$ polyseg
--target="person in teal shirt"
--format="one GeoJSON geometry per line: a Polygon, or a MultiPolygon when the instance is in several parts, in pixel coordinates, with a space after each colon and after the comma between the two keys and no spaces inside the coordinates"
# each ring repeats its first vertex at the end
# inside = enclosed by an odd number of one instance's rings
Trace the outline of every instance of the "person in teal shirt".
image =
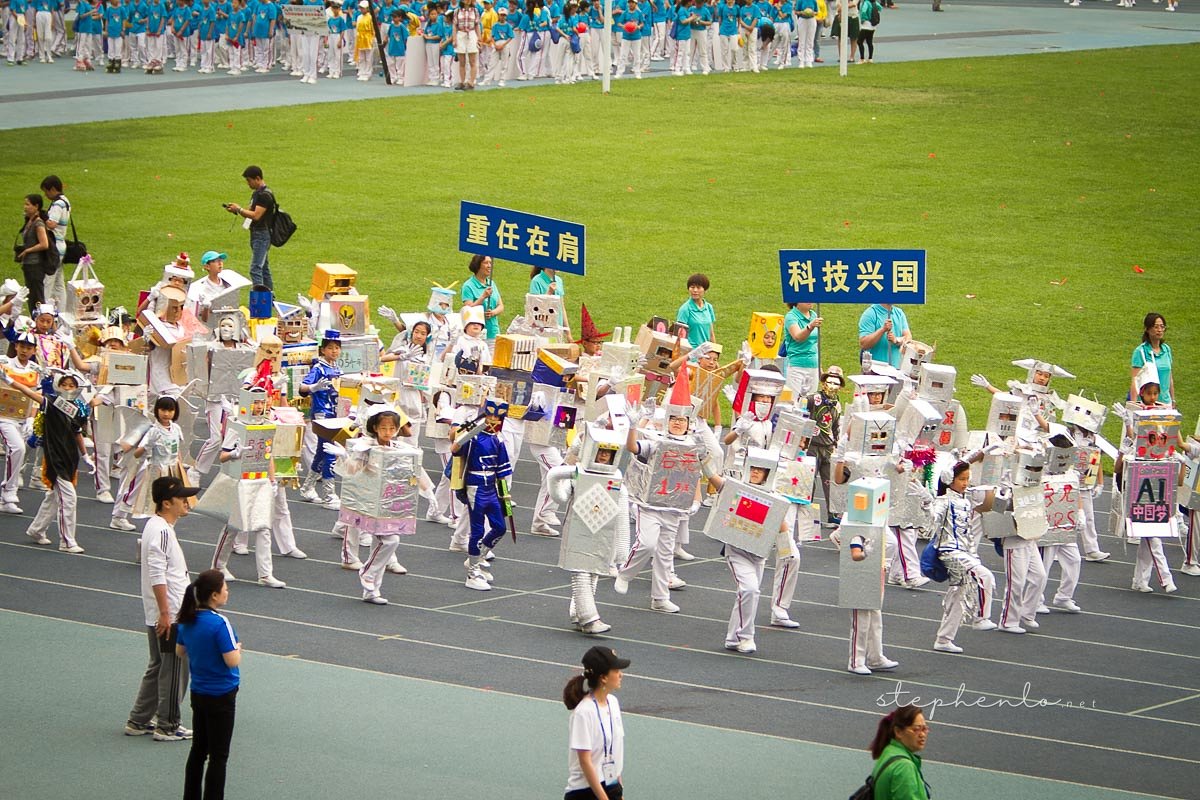
{"type": "Polygon", "coordinates": [[[784,339],[787,362],[787,384],[793,391],[793,396],[801,397],[817,391],[820,371],[819,352],[819,329],[823,321],[814,308],[814,303],[794,303],[784,318],[784,339]]]}
{"type": "Polygon", "coordinates": [[[674,38],[677,44],[672,67],[673,75],[680,76],[686,74],[691,74],[692,24],[698,17],[693,6],[693,0],[681,0],[675,13],[674,38]]]}
{"type": "Polygon", "coordinates": [[[120,72],[123,55],[124,31],[127,19],[125,11],[119,4],[118,0],[110,0],[109,4],[104,10],[104,31],[107,37],[107,62],[106,71],[112,73],[120,72]]]}
{"type": "Polygon", "coordinates": [[[1172,371],[1173,365],[1172,349],[1164,342],[1166,327],[1165,318],[1157,312],[1151,312],[1144,317],[1144,331],[1141,344],[1133,351],[1131,362],[1131,398],[1137,398],[1138,394],[1135,383],[1137,374],[1147,361],[1154,363],[1159,373],[1160,394],[1158,402],[1170,407],[1177,407],[1172,371]]]}
{"type": "Polygon", "coordinates": [[[687,287],[690,297],[679,309],[676,315],[676,321],[688,325],[688,342],[692,349],[707,341],[715,341],[715,308],[703,298],[710,287],[710,282],[706,275],[698,273],[688,277],[687,287]]]}
{"type": "Polygon", "coordinates": [[[490,342],[494,341],[500,330],[499,316],[505,311],[500,291],[492,279],[493,260],[490,256],[474,255],[468,265],[472,275],[463,285],[460,294],[462,304],[469,306],[482,306],[484,310],[485,324],[485,338],[490,342]]]}
{"type": "Polygon", "coordinates": [[[891,304],[873,304],[864,311],[859,320],[859,342],[861,351],[870,354],[873,361],[878,361],[899,369],[901,359],[901,350],[904,344],[912,339],[905,313],[902,309],[891,304]]]}

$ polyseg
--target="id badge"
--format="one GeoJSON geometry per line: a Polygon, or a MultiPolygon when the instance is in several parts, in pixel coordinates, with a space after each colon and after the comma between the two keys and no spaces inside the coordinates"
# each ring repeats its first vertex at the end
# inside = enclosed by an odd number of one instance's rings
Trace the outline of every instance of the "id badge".
{"type": "Polygon", "coordinates": [[[604,784],[609,785],[616,783],[619,777],[616,770],[616,765],[614,761],[610,760],[605,760],[602,764],[602,775],[604,784]]]}
{"type": "Polygon", "coordinates": [[[243,225],[242,225],[244,229],[249,230],[252,222],[252,220],[248,217],[244,219],[243,225]]]}

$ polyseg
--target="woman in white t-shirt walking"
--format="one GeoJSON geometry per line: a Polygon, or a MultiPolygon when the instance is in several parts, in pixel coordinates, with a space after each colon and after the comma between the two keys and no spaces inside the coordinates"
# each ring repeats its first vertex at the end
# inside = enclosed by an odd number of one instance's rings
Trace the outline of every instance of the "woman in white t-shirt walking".
{"type": "Polygon", "coordinates": [[[619,800],[624,795],[621,780],[623,768],[624,732],[619,704],[614,692],[620,689],[623,670],[629,667],[631,661],[619,657],[611,648],[596,646],[588,650],[582,658],[583,674],[572,678],[564,687],[563,700],[570,713],[568,727],[569,731],[568,780],[563,800],[619,800]]]}

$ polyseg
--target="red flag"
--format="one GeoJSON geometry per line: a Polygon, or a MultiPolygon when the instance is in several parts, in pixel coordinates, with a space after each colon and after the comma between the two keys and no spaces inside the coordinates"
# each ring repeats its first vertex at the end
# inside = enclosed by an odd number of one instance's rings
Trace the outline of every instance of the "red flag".
{"type": "Polygon", "coordinates": [[[770,505],[750,497],[741,496],[735,510],[735,516],[752,521],[757,524],[763,524],[770,509],[770,505]]]}

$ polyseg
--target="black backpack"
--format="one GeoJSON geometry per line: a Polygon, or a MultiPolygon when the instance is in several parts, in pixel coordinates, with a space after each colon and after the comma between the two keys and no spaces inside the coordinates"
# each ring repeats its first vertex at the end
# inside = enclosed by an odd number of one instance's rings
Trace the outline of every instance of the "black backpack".
{"type": "MultiPolygon", "coordinates": [[[[850,795],[849,800],[874,800],[874,790],[875,780],[873,771],[866,779],[863,785],[850,795]]],[[[903,755],[895,755],[887,760],[879,770],[880,775],[891,764],[896,761],[906,757],[903,755]]]]}
{"type": "Polygon", "coordinates": [[[298,228],[291,216],[280,208],[278,202],[273,193],[267,190],[271,196],[273,207],[271,214],[271,219],[268,225],[271,247],[283,247],[288,241],[298,228]]]}

